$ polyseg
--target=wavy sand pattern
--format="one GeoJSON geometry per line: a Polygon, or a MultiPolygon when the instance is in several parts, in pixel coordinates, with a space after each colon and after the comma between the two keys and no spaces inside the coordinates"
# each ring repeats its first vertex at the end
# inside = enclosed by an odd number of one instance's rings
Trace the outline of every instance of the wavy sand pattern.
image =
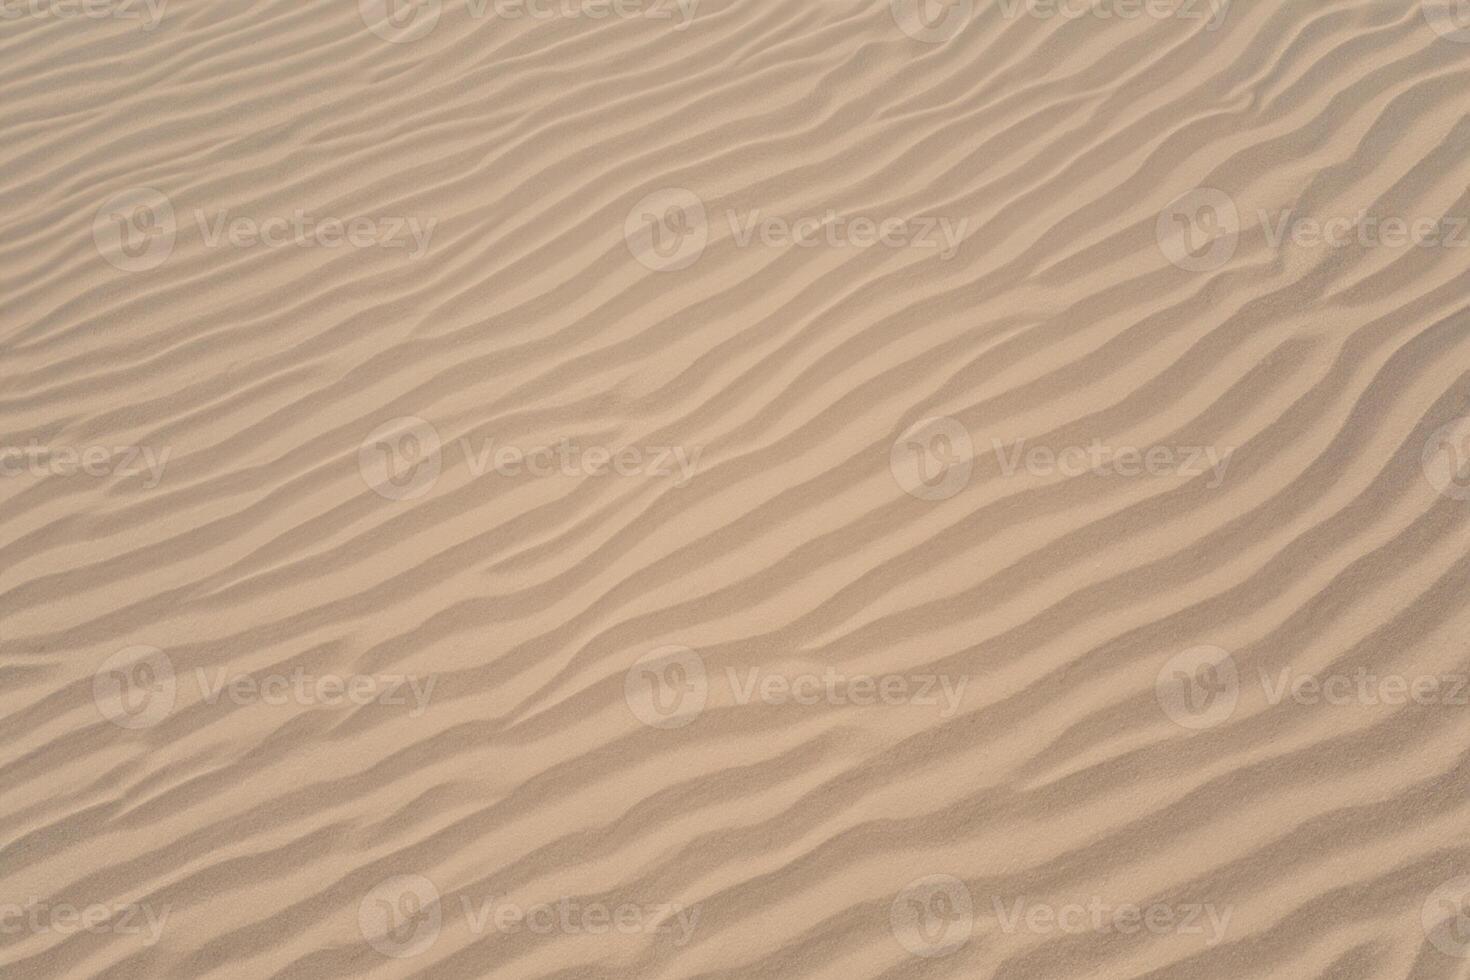
{"type": "Polygon", "coordinates": [[[1470,969],[1470,113],[1470,3],[1450,0],[242,0],[0,0],[0,280],[0,788],[0,976],[125,978],[1465,978],[1470,969]]]}

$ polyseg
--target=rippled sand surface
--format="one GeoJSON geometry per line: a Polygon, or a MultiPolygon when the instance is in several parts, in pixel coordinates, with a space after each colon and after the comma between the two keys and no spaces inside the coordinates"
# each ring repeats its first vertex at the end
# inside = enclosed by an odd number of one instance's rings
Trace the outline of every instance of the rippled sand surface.
{"type": "Polygon", "coordinates": [[[1182,978],[1466,978],[1470,967],[1470,2],[1431,0],[2,0],[0,31],[0,976],[24,978],[1182,978]]]}

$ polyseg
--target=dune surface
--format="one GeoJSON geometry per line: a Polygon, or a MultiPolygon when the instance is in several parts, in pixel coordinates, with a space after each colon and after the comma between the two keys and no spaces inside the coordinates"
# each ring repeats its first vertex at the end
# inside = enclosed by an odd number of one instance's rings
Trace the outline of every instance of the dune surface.
{"type": "Polygon", "coordinates": [[[0,895],[0,976],[23,978],[1139,978],[1466,978],[1470,959],[1470,4],[1432,0],[0,0],[0,895]]]}

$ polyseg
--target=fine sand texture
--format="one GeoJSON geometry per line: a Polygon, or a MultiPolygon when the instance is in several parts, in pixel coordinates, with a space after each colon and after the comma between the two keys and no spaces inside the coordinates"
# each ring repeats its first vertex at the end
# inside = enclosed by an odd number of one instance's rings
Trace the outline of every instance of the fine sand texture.
{"type": "Polygon", "coordinates": [[[1470,949],[1470,1],[1420,0],[0,0],[0,978],[618,980],[1023,978],[1027,980],[1466,980],[1470,949]]]}

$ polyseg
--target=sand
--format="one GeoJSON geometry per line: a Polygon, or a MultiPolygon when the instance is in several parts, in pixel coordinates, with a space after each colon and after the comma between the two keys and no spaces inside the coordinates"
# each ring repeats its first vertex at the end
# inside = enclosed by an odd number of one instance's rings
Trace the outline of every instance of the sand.
{"type": "Polygon", "coordinates": [[[168,978],[1462,978],[1470,974],[1470,654],[1470,116],[1470,13],[1449,0],[1089,0],[244,0],[9,0],[0,6],[0,742],[0,976],[168,978]]]}

